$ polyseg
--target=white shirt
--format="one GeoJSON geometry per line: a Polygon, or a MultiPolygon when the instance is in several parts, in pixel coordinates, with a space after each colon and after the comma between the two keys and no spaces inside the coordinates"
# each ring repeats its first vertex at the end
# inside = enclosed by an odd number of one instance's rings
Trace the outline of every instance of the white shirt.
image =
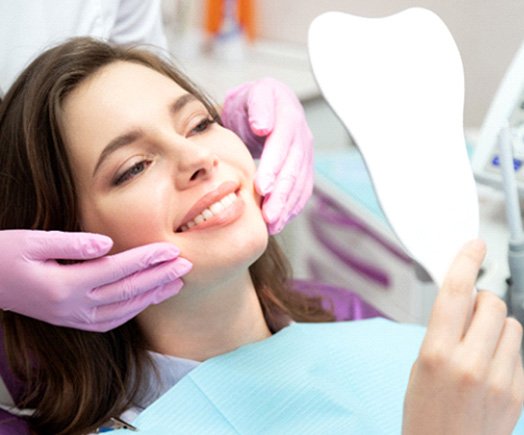
{"type": "Polygon", "coordinates": [[[144,381],[134,407],[126,412],[121,416],[124,421],[132,421],[141,412],[172,387],[189,372],[198,366],[200,362],[193,360],[158,353],[150,351],[149,353],[155,366],[157,373],[152,370],[147,374],[147,378],[144,381]]]}
{"type": "MultiPolygon", "coordinates": [[[[131,423],[142,411],[171,388],[188,373],[200,364],[198,361],[162,354],[150,351],[149,353],[156,370],[151,369],[146,376],[138,394],[133,407],[127,410],[119,416],[121,420],[127,423],[131,423]]],[[[109,422],[101,427],[105,428],[114,426],[109,422]]],[[[95,435],[95,432],[88,435],[95,435]]]]}
{"type": "Polygon", "coordinates": [[[137,43],[150,44],[166,49],[167,43],[162,24],[161,0],[0,0],[0,87],[5,93],[23,69],[42,51],[66,39],[76,36],[90,36],[117,43],[137,43]]]}

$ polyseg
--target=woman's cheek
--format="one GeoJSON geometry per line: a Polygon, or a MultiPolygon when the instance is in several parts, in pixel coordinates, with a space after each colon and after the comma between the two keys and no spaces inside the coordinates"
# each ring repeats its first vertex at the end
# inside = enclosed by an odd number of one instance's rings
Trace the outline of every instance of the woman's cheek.
{"type": "Polygon", "coordinates": [[[115,244],[122,248],[122,250],[128,249],[144,245],[149,243],[163,241],[165,240],[165,228],[159,220],[159,216],[152,215],[148,210],[144,210],[134,212],[122,217],[121,223],[115,229],[117,240],[114,238],[115,244]]]}
{"type": "Polygon", "coordinates": [[[135,191],[133,195],[131,191],[121,195],[115,195],[103,201],[96,209],[90,220],[91,230],[107,235],[112,238],[114,243],[111,253],[115,253],[154,242],[164,241],[166,237],[166,213],[162,208],[167,202],[156,192],[139,192],[135,191]]]}

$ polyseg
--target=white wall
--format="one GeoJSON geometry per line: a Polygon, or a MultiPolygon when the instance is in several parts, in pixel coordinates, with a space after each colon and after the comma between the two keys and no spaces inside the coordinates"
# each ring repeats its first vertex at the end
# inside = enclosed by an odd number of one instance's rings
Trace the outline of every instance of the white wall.
{"type": "MultiPolygon", "coordinates": [[[[257,9],[259,35],[263,38],[302,44],[306,43],[308,25],[316,15],[329,10],[337,10],[372,17],[382,16],[397,12],[408,7],[417,6],[425,7],[434,11],[445,21],[455,38],[463,59],[466,83],[465,110],[465,127],[479,126],[507,66],[524,37],[524,0],[323,0],[255,0],[257,9]]],[[[190,0],[197,16],[201,15],[203,0],[190,0]]],[[[177,0],[163,0],[171,3],[177,0]]]]}
{"type": "Polygon", "coordinates": [[[518,0],[358,0],[258,0],[259,30],[261,37],[305,44],[308,26],[313,18],[324,11],[335,10],[373,17],[391,14],[409,7],[418,6],[425,7],[437,13],[445,22],[454,36],[462,56],[464,66],[466,87],[465,104],[465,125],[468,127],[480,125],[504,72],[520,44],[524,39],[524,1],[518,0]]]}

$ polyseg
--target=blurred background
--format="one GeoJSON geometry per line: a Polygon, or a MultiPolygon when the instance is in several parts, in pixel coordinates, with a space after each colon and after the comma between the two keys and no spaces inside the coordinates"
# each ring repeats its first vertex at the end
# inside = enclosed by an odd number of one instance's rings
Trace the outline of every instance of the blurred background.
{"type": "MultiPolygon", "coordinates": [[[[467,128],[480,126],[490,102],[503,75],[518,47],[524,40],[524,2],[519,0],[323,0],[251,0],[253,12],[254,45],[265,45],[267,50],[288,50],[285,63],[299,62],[295,57],[305,56],[308,26],[315,16],[330,10],[346,12],[369,17],[378,17],[394,13],[409,7],[419,6],[427,8],[437,13],[448,26],[455,39],[461,53],[464,65],[466,89],[464,121],[467,128]]],[[[191,32],[195,33],[204,31],[208,4],[207,0],[163,0],[166,26],[170,35],[170,41],[176,45],[176,28],[186,35],[191,32]]],[[[179,45],[183,45],[183,41],[179,41],[179,45]]]]}

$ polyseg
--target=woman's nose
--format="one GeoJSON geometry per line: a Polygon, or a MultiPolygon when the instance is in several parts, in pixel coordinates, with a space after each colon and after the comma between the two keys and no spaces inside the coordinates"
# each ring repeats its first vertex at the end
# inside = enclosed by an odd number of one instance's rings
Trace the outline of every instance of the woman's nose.
{"type": "Polygon", "coordinates": [[[206,180],[212,177],[215,170],[218,165],[218,156],[201,146],[192,144],[190,148],[184,150],[183,154],[179,156],[177,167],[176,180],[177,188],[181,190],[190,187],[198,182],[206,180]]]}

